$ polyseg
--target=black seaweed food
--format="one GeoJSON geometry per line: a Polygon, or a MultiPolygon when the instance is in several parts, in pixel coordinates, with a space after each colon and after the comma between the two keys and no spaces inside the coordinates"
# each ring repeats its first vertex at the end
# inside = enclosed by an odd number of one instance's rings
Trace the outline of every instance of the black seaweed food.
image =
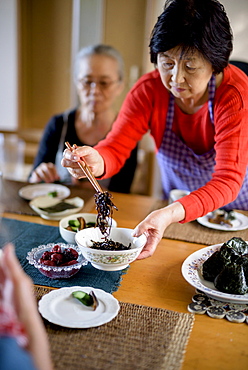
{"type": "Polygon", "coordinates": [[[220,273],[224,266],[223,260],[220,255],[220,251],[216,251],[203,263],[202,268],[202,274],[204,279],[209,281],[214,282],[215,277],[220,273]]]}
{"type": "Polygon", "coordinates": [[[235,262],[234,263],[226,265],[216,278],[215,277],[214,283],[215,287],[219,290],[226,293],[233,294],[238,294],[242,295],[246,293],[248,289],[244,272],[243,267],[243,266],[235,262]]]}
{"type": "Polygon", "coordinates": [[[112,217],[113,209],[117,209],[117,208],[111,200],[112,196],[109,192],[106,191],[101,193],[100,192],[95,194],[95,201],[97,213],[97,221],[96,223],[99,228],[101,232],[105,237],[109,237],[111,227],[109,227],[108,220],[109,217],[112,217]]]}
{"type": "Polygon", "coordinates": [[[225,244],[233,249],[236,253],[240,255],[247,254],[248,252],[248,245],[242,238],[234,237],[225,243],[225,244]]]}
{"type": "Polygon", "coordinates": [[[248,285],[248,254],[246,254],[241,257],[242,261],[241,263],[242,263],[243,268],[245,276],[247,283],[248,285]]]}
{"type": "Polygon", "coordinates": [[[92,244],[91,248],[94,249],[100,250],[119,251],[131,249],[131,243],[127,246],[119,242],[116,242],[110,239],[107,239],[107,240],[100,242],[96,242],[92,240],[92,244]]]}
{"type": "Polygon", "coordinates": [[[204,279],[213,282],[215,287],[220,291],[231,294],[244,294],[248,293],[248,244],[240,238],[234,237],[222,245],[219,251],[214,252],[202,265],[202,274],[204,279]]]}
{"type": "Polygon", "coordinates": [[[39,209],[48,213],[55,213],[64,211],[68,209],[78,208],[74,205],[64,201],[62,201],[52,206],[46,207],[38,207],[39,209]]]}

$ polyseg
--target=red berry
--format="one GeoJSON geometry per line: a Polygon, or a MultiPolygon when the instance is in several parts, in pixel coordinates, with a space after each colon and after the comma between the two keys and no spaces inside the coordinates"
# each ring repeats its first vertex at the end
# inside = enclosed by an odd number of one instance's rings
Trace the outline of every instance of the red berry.
{"type": "Polygon", "coordinates": [[[61,247],[58,245],[56,245],[52,248],[51,252],[55,252],[62,253],[61,247]]]}
{"type": "Polygon", "coordinates": [[[75,249],[71,248],[69,248],[70,251],[74,258],[72,258],[76,260],[78,257],[78,253],[75,249]]]}
{"type": "Polygon", "coordinates": [[[62,264],[61,266],[68,266],[73,265],[79,262],[76,260],[71,260],[69,261],[68,261],[62,264]]]}
{"type": "Polygon", "coordinates": [[[52,252],[46,251],[42,254],[42,259],[46,260],[50,260],[51,258],[52,252]]]}
{"type": "Polygon", "coordinates": [[[53,253],[51,257],[51,261],[55,262],[56,264],[57,265],[61,265],[59,264],[63,263],[63,254],[61,253],[53,253]]]}
{"type": "Polygon", "coordinates": [[[53,261],[48,260],[44,260],[43,264],[45,265],[52,266],[56,266],[56,263],[53,261]]]}

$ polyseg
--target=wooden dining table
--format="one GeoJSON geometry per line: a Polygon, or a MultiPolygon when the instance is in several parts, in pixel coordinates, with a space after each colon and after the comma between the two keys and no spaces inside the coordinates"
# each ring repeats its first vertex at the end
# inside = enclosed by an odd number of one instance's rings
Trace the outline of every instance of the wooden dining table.
{"type": "MultiPolygon", "coordinates": [[[[153,256],[144,260],[138,260],[130,264],[129,272],[124,274],[121,284],[117,291],[113,293],[114,297],[120,301],[125,302],[187,313],[187,307],[195,293],[195,289],[183,278],[181,271],[182,264],[189,255],[201,248],[205,245],[163,238],[160,242],[153,256]]],[[[247,343],[248,333],[248,327],[246,323],[239,324],[230,322],[225,319],[213,319],[206,315],[196,314],[192,331],[187,346],[182,366],[182,370],[233,369],[248,369],[248,347],[247,343]]],[[[114,212],[114,217],[120,227],[134,228],[148,213],[154,203],[155,198],[133,194],[125,194],[113,193],[114,201],[119,210],[114,212]]],[[[58,226],[58,221],[45,220],[37,216],[34,216],[5,212],[4,217],[46,225],[58,226]]],[[[93,203],[87,205],[87,211],[95,213],[95,208],[93,203]]]]}

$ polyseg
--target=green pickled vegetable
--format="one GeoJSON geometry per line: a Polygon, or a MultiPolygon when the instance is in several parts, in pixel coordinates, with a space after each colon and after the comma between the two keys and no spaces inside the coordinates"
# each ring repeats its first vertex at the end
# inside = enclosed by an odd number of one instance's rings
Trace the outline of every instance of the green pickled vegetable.
{"type": "Polygon", "coordinates": [[[68,225],[72,227],[79,228],[80,226],[80,222],[77,220],[69,220],[68,223],[68,225]]]}
{"type": "Polygon", "coordinates": [[[92,290],[89,294],[85,292],[81,291],[74,291],[76,292],[72,292],[72,296],[77,299],[83,304],[86,306],[92,306],[94,311],[98,305],[98,301],[93,291],[92,290]]]}
{"type": "Polygon", "coordinates": [[[79,230],[78,227],[70,226],[69,226],[71,231],[77,232],[79,230]]]}
{"type": "Polygon", "coordinates": [[[53,198],[58,196],[58,192],[56,191],[51,191],[53,192],[49,192],[48,195],[48,196],[53,197],[53,198]]]}

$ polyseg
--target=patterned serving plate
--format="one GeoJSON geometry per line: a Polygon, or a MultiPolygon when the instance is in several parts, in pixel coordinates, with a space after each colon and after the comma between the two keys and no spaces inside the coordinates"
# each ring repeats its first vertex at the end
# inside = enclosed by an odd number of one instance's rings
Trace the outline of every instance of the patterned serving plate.
{"type": "Polygon", "coordinates": [[[188,283],[197,289],[203,292],[210,297],[224,302],[229,302],[243,304],[248,304],[248,292],[244,295],[237,295],[225,293],[220,291],[216,289],[213,283],[205,280],[202,276],[201,271],[201,267],[205,260],[206,260],[217,250],[219,250],[223,243],[203,248],[189,255],[183,263],[181,271],[183,276],[188,283]]]}

